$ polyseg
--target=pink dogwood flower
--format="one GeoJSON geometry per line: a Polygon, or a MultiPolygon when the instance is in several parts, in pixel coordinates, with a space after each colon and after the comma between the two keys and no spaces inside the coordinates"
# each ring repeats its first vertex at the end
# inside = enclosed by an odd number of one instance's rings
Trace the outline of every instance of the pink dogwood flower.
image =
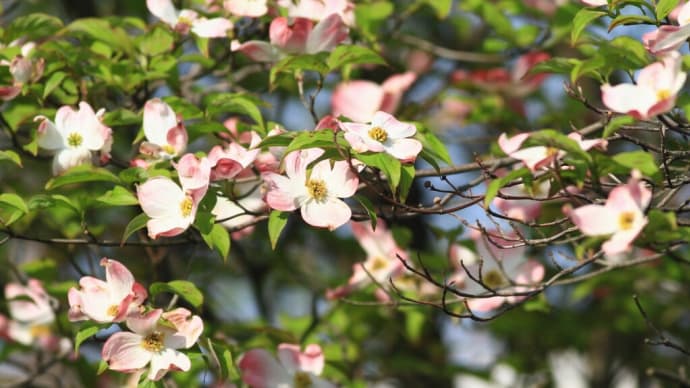
{"type": "Polygon", "coordinates": [[[353,273],[346,285],[338,287],[332,290],[327,290],[326,295],[327,299],[337,299],[348,295],[355,290],[360,289],[372,283],[372,278],[380,285],[388,288],[389,279],[396,277],[404,272],[404,268],[398,256],[407,261],[408,256],[406,252],[397,245],[390,231],[382,220],[378,220],[376,230],[372,229],[370,222],[352,222],[351,225],[354,236],[367,254],[366,260],[362,263],[353,264],[353,273]]]}
{"type": "Polygon", "coordinates": [[[326,228],[332,230],[346,223],[351,218],[351,209],[341,198],[351,197],[356,192],[359,181],[357,176],[350,169],[347,161],[337,161],[332,164],[330,160],[323,160],[315,164],[309,174],[307,170],[308,165],[322,155],[324,150],[313,148],[306,150],[296,151],[289,154],[284,159],[286,176],[270,172],[263,175],[267,185],[266,201],[269,207],[282,211],[292,211],[300,208],[302,217],[305,222],[313,226],[326,228]]]}
{"type": "Polygon", "coordinates": [[[226,0],[223,2],[223,6],[226,10],[234,15],[239,16],[254,17],[254,18],[263,16],[268,13],[267,0],[226,0]]]}
{"type": "Polygon", "coordinates": [[[355,80],[342,83],[336,86],[333,92],[331,103],[334,117],[344,116],[356,122],[370,122],[377,111],[383,111],[392,114],[396,111],[404,94],[418,78],[414,71],[392,75],[380,85],[371,81],[363,80],[355,80]]]}
{"type": "Polygon", "coordinates": [[[5,320],[3,334],[12,340],[25,345],[31,345],[37,342],[44,345],[49,345],[57,340],[50,327],[55,319],[55,314],[51,306],[50,297],[44,289],[40,281],[33,279],[29,279],[26,285],[15,283],[8,283],[5,287],[5,296],[11,320],[5,320]]]}
{"type": "Polygon", "coordinates": [[[654,55],[660,55],[678,50],[687,40],[690,36],[690,3],[680,4],[668,15],[669,19],[677,21],[678,25],[663,25],[653,31],[646,33],[642,36],[642,40],[647,50],[654,55]]]}
{"type": "Polygon", "coordinates": [[[370,124],[354,123],[340,123],[341,128],[345,131],[345,138],[356,152],[385,152],[404,162],[413,162],[422,149],[422,144],[418,140],[411,138],[416,132],[416,128],[413,124],[400,122],[391,115],[382,111],[378,111],[374,115],[370,124]]]}
{"type": "Polygon", "coordinates": [[[183,233],[194,221],[198,205],[205,193],[198,190],[186,191],[169,178],[165,177],[153,177],[137,187],[137,195],[141,208],[150,218],[147,223],[149,237],[155,239],[160,236],[170,237],[183,233]]]}
{"type": "Polygon", "coordinates": [[[309,344],[302,353],[299,345],[283,343],[278,346],[277,358],[264,349],[253,349],[248,351],[241,356],[238,365],[242,373],[242,380],[252,388],[293,387],[334,388],[335,385],[319,377],[325,365],[324,355],[320,346],[316,344],[309,344]]]}
{"type": "Polygon", "coordinates": [[[260,62],[275,62],[290,54],[314,54],[325,51],[331,51],[340,43],[348,37],[349,30],[338,14],[332,14],[314,25],[310,19],[300,18],[289,20],[285,17],[276,17],[270,24],[269,31],[270,43],[263,41],[248,41],[241,44],[235,40],[231,42],[231,51],[241,51],[252,60],[260,62]]]}
{"type": "Polygon", "coordinates": [[[132,315],[127,318],[127,327],[134,332],[125,331],[116,333],[109,337],[102,349],[102,358],[112,370],[130,373],[134,372],[149,365],[148,379],[156,381],[163,377],[169,370],[189,371],[191,363],[187,355],[182,353],[177,349],[187,349],[195,344],[203,330],[203,323],[200,317],[193,315],[188,309],[179,308],[165,313],[160,309],[153,310],[141,315],[132,315]]]}
{"type": "Polygon", "coordinates": [[[181,185],[185,192],[194,197],[202,198],[206,193],[210,183],[212,163],[207,157],[198,158],[193,154],[184,154],[175,165],[181,185]]]}
{"type": "Polygon", "coordinates": [[[231,179],[235,177],[253,163],[261,151],[257,146],[262,140],[256,132],[253,131],[248,134],[250,138],[250,145],[246,148],[236,141],[232,141],[224,148],[221,146],[214,146],[208,154],[208,158],[212,166],[211,177],[212,181],[231,179]]]}
{"type": "Polygon", "coordinates": [[[187,133],[183,123],[181,117],[177,116],[170,106],[158,98],[154,98],[145,103],[143,117],[143,126],[144,134],[147,140],[141,145],[140,150],[141,153],[159,158],[169,159],[182,153],[186,147],[188,139],[187,133]]]}
{"type": "MultiPolygon", "coordinates": [[[[498,144],[502,151],[511,157],[522,161],[532,172],[544,168],[551,167],[555,160],[562,158],[566,153],[565,151],[555,148],[544,146],[534,146],[521,149],[522,145],[529,137],[531,133],[522,133],[509,138],[503,132],[499,137],[498,144]]],[[[576,132],[572,132],[567,136],[572,140],[576,141],[583,151],[587,151],[593,148],[598,148],[605,151],[608,143],[605,139],[582,140],[582,135],[576,132]]]]}
{"type": "Polygon", "coordinates": [[[92,163],[92,152],[109,153],[112,142],[111,129],[103,125],[101,121],[104,109],[95,112],[87,102],[79,102],[79,111],[74,111],[70,106],[64,106],[59,108],[56,114],[54,123],[44,116],[36,116],[33,121],[40,121],[38,132],[38,146],[54,153],[52,168],[53,174],[57,175],[74,166],[92,163]]]}
{"type": "Polygon", "coordinates": [[[200,17],[196,11],[185,9],[178,11],[174,6],[172,0],[146,0],[146,4],[149,11],[158,18],[175,30],[183,34],[187,34],[190,30],[195,34],[201,37],[210,38],[218,38],[227,37],[227,32],[233,28],[233,24],[230,20],[219,17],[208,19],[204,17],[200,17]]]}
{"type": "Polygon", "coordinates": [[[663,57],[661,61],[653,63],[640,71],[636,84],[621,84],[614,86],[607,84],[602,85],[601,89],[603,103],[614,112],[625,113],[630,115],[639,120],[645,120],[670,110],[674,107],[677,95],[685,83],[687,75],[681,68],[682,60],[680,54],[674,51],[663,57]]]}
{"type": "Polygon", "coordinates": [[[130,271],[118,261],[107,258],[103,258],[100,263],[105,269],[106,281],[89,276],[82,277],[79,281],[80,288],[72,287],[67,294],[70,307],[68,317],[70,321],[92,320],[101,323],[124,321],[128,315],[136,310],[148,296],[145,288],[139,283],[135,282],[134,278],[130,271]]]}
{"type": "Polygon", "coordinates": [[[604,6],[608,5],[608,1],[606,0],[580,0],[580,2],[587,6],[594,7],[604,6]]]}
{"type": "Polygon", "coordinates": [[[649,205],[652,193],[640,179],[640,172],[634,171],[627,184],[616,187],[610,193],[604,205],[591,204],[583,206],[573,210],[565,209],[573,222],[584,235],[593,236],[610,235],[609,239],[602,246],[603,251],[608,255],[614,255],[630,250],[632,243],[647,223],[647,219],[644,213],[645,208],[649,205]]]}
{"type": "Polygon", "coordinates": [[[355,6],[354,3],[348,0],[278,0],[279,7],[287,8],[288,17],[300,17],[315,20],[321,20],[334,13],[339,15],[348,26],[354,26],[355,19],[354,10],[355,6]]]}
{"type": "MultiPolygon", "coordinates": [[[[529,285],[537,283],[543,279],[545,272],[542,264],[534,260],[528,260],[525,256],[525,247],[507,248],[513,243],[497,235],[493,232],[489,232],[491,241],[479,232],[473,231],[471,236],[475,243],[477,254],[460,245],[452,244],[449,248],[449,256],[453,265],[458,269],[452,278],[454,282],[453,287],[465,293],[478,296],[487,293],[486,286],[494,290],[508,293],[513,292],[524,292],[529,290],[529,285]],[[482,280],[483,285],[472,279],[482,280]],[[467,269],[461,268],[460,261],[467,269]]],[[[468,298],[467,303],[470,309],[477,312],[485,312],[493,310],[506,303],[514,303],[522,299],[522,296],[493,296],[487,297],[468,298]]],[[[505,236],[512,237],[517,235],[505,236]]]]}

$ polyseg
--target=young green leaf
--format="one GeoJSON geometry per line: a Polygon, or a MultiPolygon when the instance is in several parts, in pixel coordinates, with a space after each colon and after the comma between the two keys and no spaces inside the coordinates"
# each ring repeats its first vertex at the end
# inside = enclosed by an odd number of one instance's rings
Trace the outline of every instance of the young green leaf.
{"type": "Polygon", "coordinates": [[[181,297],[188,302],[195,308],[200,308],[203,304],[204,297],[202,292],[190,281],[178,280],[174,280],[166,283],[156,282],[150,285],[149,290],[152,297],[162,292],[173,293],[181,297]]]}
{"type": "Polygon", "coordinates": [[[283,228],[286,226],[290,213],[289,212],[285,212],[274,210],[269,214],[268,225],[268,232],[271,246],[274,251],[283,228]]]}

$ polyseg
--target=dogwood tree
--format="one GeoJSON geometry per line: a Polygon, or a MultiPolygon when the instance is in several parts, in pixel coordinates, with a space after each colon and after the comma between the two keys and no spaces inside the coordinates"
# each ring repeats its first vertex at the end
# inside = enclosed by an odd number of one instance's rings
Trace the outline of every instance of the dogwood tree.
{"type": "Polygon", "coordinates": [[[279,0],[15,1],[0,5],[0,254],[5,301],[0,308],[0,386],[284,387],[439,386],[653,386],[670,383],[687,386],[688,292],[690,95],[686,91],[690,4],[680,0],[457,0],[279,0]]]}

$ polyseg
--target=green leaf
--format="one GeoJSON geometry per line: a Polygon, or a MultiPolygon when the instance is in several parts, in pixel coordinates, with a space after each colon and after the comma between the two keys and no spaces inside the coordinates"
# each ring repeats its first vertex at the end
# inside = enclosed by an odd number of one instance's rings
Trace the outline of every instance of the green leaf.
{"type": "Polygon", "coordinates": [[[375,167],[382,171],[389,181],[392,193],[395,193],[400,182],[401,176],[401,170],[402,166],[400,161],[387,153],[379,152],[381,153],[359,153],[355,154],[356,158],[371,167],[375,167]]]}
{"type": "Polygon", "coordinates": [[[150,285],[149,290],[152,297],[160,293],[165,292],[177,294],[196,308],[200,308],[203,304],[204,297],[202,292],[191,282],[182,280],[175,280],[166,283],[156,282],[150,285]]]}
{"type": "Polygon", "coordinates": [[[432,7],[436,13],[436,14],[439,19],[443,19],[447,17],[451,10],[453,2],[452,0],[426,0],[426,4],[432,7]]]}
{"type": "Polygon", "coordinates": [[[661,20],[667,17],[670,13],[678,4],[680,0],[658,0],[656,7],[656,16],[657,20],[661,20]]]}
{"type": "Polygon", "coordinates": [[[400,183],[398,189],[398,194],[399,200],[403,203],[405,203],[410,189],[412,186],[416,174],[416,170],[414,164],[402,164],[401,171],[401,176],[400,183]]]}
{"type": "Polygon", "coordinates": [[[121,240],[121,245],[123,245],[132,234],[137,231],[145,227],[147,223],[150,218],[143,212],[135,217],[130,221],[126,227],[121,240]]]}
{"type": "Polygon", "coordinates": [[[557,131],[549,129],[545,129],[532,133],[526,143],[556,148],[566,151],[570,154],[574,155],[590,164],[591,164],[592,160],[591,156],[587,152],[582,149],[576,141],[557,131]]]}
{"type": "Polygon", "coordinates": [[[283,73],[293,73],[304,71],[314,71],[319,73],[322,75],[326,75],[329,71],[329,67],[325,62],[323,53],[313,55],[309,54],[285,57],[277,63],[271,68],[269,79],[269,84],[273,87],[276,82],[278,74],[283,73]]]}
{"type": "Polygon", "coordinates": [[[105,360],[100,360],[97,370],[97,375],[101,375],[103,373],[107,370],[108,370],[109,365],[108,364],[105,360]]]}
{"type": "Polygon", "coordinates": [[[265,133],[266,129],[264,120],[256,101],[250,97],[242,94],[223,93],[209,96],[211,100],[209,106],[209,110],[214,112],[231,113],[236,113],[245,114],[251,118],[254,122],[260,126],[261,130],[265,133]]]}
{"type": "Polygon", "coordinates": [[[91,326],[88,326],[79,330],[75,336],[75,343],[74,348],[76,353],[78,354],[79,348],[82,343],[89,338],[96,334],[100,329],[99,325],[95,325],[91,326]]]}
{"type": "Polygon", "coordinates": [[[299,132],[295,138],[290,143],[284,153],[286,155],[293,151],[317,147],[320,148],[332,148],[335,144],[335,136],[333,131],[328,129],[317,131],[307,131],[299,132]]]}
{"type": "Polygon", "coordinates": [[[343,66],[359,64],[386,64],[385,60],[377,53],[366,47],[355,45],[339,45],[331,52],[326,62],[327,66],[331,71],[343,66]]]}
{"type": "Polygon", "coordinates": [[[654,158],[650,153],[640,150],[637,151],[625,152],[614,155],[612,159],[614,162],[631,170],[636,169],[640,171],[644,175],[650,177],[657,178],[659,173],[659,168],[654,158]]]}
{"type": "Polygon", "coordinates": [[[226,261],[230,250],[231,242],[229,234],[227,230],[220,224],[214,224],[211,229],[209,233],[200,233],[209,248],[213,249],[219,253],[224,262],[226,261]]]}
{"type": "Polygon", "coordinates": [[[45,83],[45,85],[42,97],[44,99],[57,87],[59,86],[61,82],[65,79],[66,73],[59,71],[52,74],[45,83]]]}
{"type": "Polygon", "coordinates": [[[282,231],[286,225],[290,214],[290,212],[285,212],[274,210],[269,214],[268,225],[268,229],[269,239],[271,243],[271,247],[275,250],[278,240],[282,231]]]}
{"type": "Polygon", "coordinates": [[[656,25],[656,21],[649,17],[642,15],[621,15],[611,20],[613,21],[609,24],[608,31],[610,32],[615,28],[621,25],[637,25],[641,24],[650,25],[656,25]]]}
{"type": "Polygon", "coordinates": [[[491,180],[487,188],[485,195],[484,202],[484,206],[488,208],[493,200],[498,194],[500,190],[508,184],[518,179],[522,179],[525,184],[532,179],[532,175],[529,169],[525,167],[519,169],[511,171],[507,175],[491,180]]]}
{"type": "Polygon", "coordinates": [[[136,124],[140,124],[142,120],[141,116],[140,116],[128,109],[121,108],[105,113],[103,120],[104,124],[111,127],[114,126],[119,126],[136,124]]]}
{"type": "Polygon", "coordinates": [[[20,167],[23,167],[22,162],[20,157],[16,152],[9,150],[3,150],[1,151],[0,152],[0,161],[9,161],[15,164],[20,167]]]}
{"type": "Polygon", "coordinates": [[[44,194],[40,194],[35,196],[30,199],[28,205],[29,209],[34,210],[40,209],[51,208],[57,206],[61,206],[75,212],[77,214],[81,214],[81,210],[79,204],[75,203],[69,198],[63,195],[55,194],[46,195],[44,194]]]}
{"type": "Polygon", "coordinates": [[[15,222],[29,212],[27,205],[21,197],[12,193],[0,194],[0,222],[7,226],[15,222]]]}
{"type": "Polygon", "coordinates": [[[174,39],[169,29],[165,28],[154,28],[151,32],[143,36],[139,44],[139,50],[144,54],[150,56],[155,56],[170,51],[172,48],[174,43],[174,39]]]}
{"type": "Polygon", "coordinates": [[[430,130],[425,126],[421,125],[417,125],[418,130],[417,133],[417,137],[421,142],[424,148],[430,156],[439,161],[446,163],[447,165],[451,165],[452,161],[445,144],[430,130]]]}
{"type": "Polygon", "coordinates": [[[611,119],[604,129],[602,137],[606,138],[614,134],[617,130],[626,125],[633,124],[636,120],[632,117],[627,115],[618,116],[611,119]]]}
{"type": "Polygon", "coordinates": [[[376,230],[377,220],[377,216],[374,205],[369,198],[362,195],[355,195],[354,198],[360,203],[367,213],[370,219],[372,229],[376,230]]]}
{"type": "Polygon", "coordinates": [[[542,73],[569,74],[571,73],[574,67],[578,65],[581,61],[576,59],[570,58],[552,58],[545,61],[540,62],[535,65],[530,69],[529,74],[532,75],[542,73]]]}
{"type": "Polygon", "coordinates": [[[394,5],[389,1],[377,1],[379,2],[357,4],[354,11],[357,25],[362,31],[364,35],[371,39],[377,35],[378,30],[388,19],[394,12],[394,5]]]}
{"type": "Polygon", "coordinates": [[[607,13],[602,11],[598,11],[587,8],[583,8],[576,14],[574,18],[572,23],[571,40],[571,44],[575,44],[580,36],[587,26],[597,19],[603,16],[607,15],[607,13]]]}
{"type": "Polygon", "coordinates": [[[84,18],[78,19],[73,22],[67,27],[69,31],[81,33],[96,41],[100,41],[115,49],[130,54],[134,53],[132,40],[124,29],[112,26],[108,20],[99,18],[84,18]]]}
{"type": "Polygon", "coordinates": [[[115,187],[96,199],[96,201],[100,202],[107,205],[114,206],[127,206],[138,205],[138,200],[136,196],[131,192],[125,188],[121,186],[115,186],[115,187]]]}
{"type": "Polygon", "coordinates": [[[7,28],[6,34],[3,37],[4,42],[9,42],[19,38],[23,38],[29,41],[46,38],[53,37],[55,33],[63,27],[62,21],[57,17],[41,13],[35,13],[18,17],[11,22],[7,28]]]}
{"type": "Polygon", "coordinates": [[[184,120],[194,119],[203,117],[203,112],[194,104],[188,101],[177,96],[168,96],[163,98],[164,101],[171,106],[175,113],[182,116],[184,120]]]}
{"type": "Polygon", "coordinates": [[[91,182],[106,182],[119,183],[119,178],[109,171],[103,168],[99,168],[88,165],[82,165],[70,169],[61,175],[53,178],[48,181],[45,186],[45,190],[52,190],[66,185],[78,183],[91,182]]]}

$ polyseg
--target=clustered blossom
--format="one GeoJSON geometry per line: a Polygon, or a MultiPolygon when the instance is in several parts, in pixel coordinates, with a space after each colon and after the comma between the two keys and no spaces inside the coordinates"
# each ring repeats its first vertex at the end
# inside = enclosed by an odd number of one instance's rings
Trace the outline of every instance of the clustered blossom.
{"type": "Polygon", "coordinates": [[[487,296],[487,287],[491,290],[508,294],[529,291],[532,285],[538,283],[543,279],[545,272],[543,265],[536,261],[525,258],[525,247],[511,247],[512,243],[505,238],[516,238],[517,234],[502,236],[496,231],[488,231],[486,236],[479,232],[473,231],[471,236],[475,243],[477,254],[459,244],[452,244],[449,248],[449,255],[452,265],[456,268],[456,272],[451,278],[453,282],[452,287],[467,294],[478,296],[473,298],[468,297],[466,302],[471,311],[478,312],[485,312],[493,310],[506,303],[515,303],[523,299],[523,296],[487,296]]]}
{"type": "Polygon", "coordinates": [[[602,246],[603,251],[608,255],[615,255],[630,250],[633,242],[648,222],[644,212],[651,200],[652,193],[641,179],[639,171],[634,171],[627,184],[616,187],[610,193],[604,205],[593,204],[587,205],[571,210],[567,206],[565,210],[569,215],[571,219],[584,235],[593,236],[611,236],[602,246]]]}
{"type": "Polygon", "coordinates": [[[168,159],[181,154],[185,150],[188,140],[188,136],[181,117],[177,115],[169,105],[158,98],[154,98],[146,102],[144,106],[143,121],[143,129],[146,140],[140,147],[140,152],[151,157],[168,159]]]}
{"type": "Polygon", "coordinates": [[[104,108],[95,113],[87,102],[80,102],[78,112],[67,106],[60,107],[55,116],[55,122],[50,121],[46,116],[36,116],[34,120],[40,122],[38,130],[38,146],[55,154],[52,168],[54,176],[60,174],[72,167],[85,164],[92,164],[92,152],[99,152],[102,160],[108,160],[112,142],[112,130],[102,123],[104,108]]]}
{"type": "Polygon", "coordinates": [[[333,116],[337,117],[342,115],[356,122],[370,122],[377,111],[382,111],[393,115],[398,107],[404,94],[418,78],[414,72],[395,74],[388,78],[380,85],[374,82],[366,80],[353,80],[339,84],[334,88],[331,103],[333,116]]]}
{"type": "Polygon", "coordinates": [[[317,344],[307,345],[304,352],[300,351],[300,345],[283,343],[278,345],[277,358],[264,349],[252,349],[243,354],[237,364],[242,372],[242,381],[253,388],[288,387],[300,387],[331,388],[336,386],[320,377],[326,362],[321,347],[317,344]]]}
{"type": "MultiPolygon", "coordinates": [[[[335,299],[343,297],[374,282],[378,283],[377,286],[389,287],[389,280],[403,274],[404,268],[399,258],[408,259],[407,253],[397,245],[384,221],[378,219],[376,229],[373,229],[370,222],[352,222],[351,226],[353,234],[367,255],[366,260],[361,263],[353,264],[353,275],[348,279],[347,284],[327,291],[325,296],[329,299],[335,299]]],[[[377,298],[386,299],[385,291],[382,295],[382,290],[377,289],[377,298]]]]}
{"type": "Polygon", "coordinates": [[[147,297],[146,289],[141,284],[137,283],[129,270],[119,262],[111,259],[103,258],[100,264],[105,267],[106,281],[89,276],[82,277],[79,282],[80,288],[71,287],[68,293],[69,307],[68,317],[70,321],[92,320],[99,323],[118,322],[125,320],[128,315],[137,310],[147,297]]]}
{"type": "Polygon", "coordinates": [[[646,67],[639,72],[636,84],[625,83],[612,86],[608,84],[602,85],[601,89],[603,102],[610,109],[616,112],[625,113],[639,120],[645,120],[662,113],[668,112],[674,107],[677,95],[686,81],[687,75],[681,68],[682,62],[681,55],[675,51],[664,55],[661,60],[646,67]]]}
{"type": "Polygon", "coordinates": [[[410,138],[416,134],[416,128],[414,124],[400,122],[395,117],[385,112],[379,111],[374,114],[370,124],[354,123],[341,123],[340,126],[345,132],[345,138],[356,152],[385,152],[404,162],[413,162],[422,149],[422,145],[420,141],[410,138]]]}
{"type": "MultiPolygon", "coordinates": [[[[565,156],[566,152],[560,149],[544,146],[534,146],[522,148],[523,143],[530,137],[530,133],[524,133],[518,134],[510,138],[504,133],[499,136],[498,144],[502,151],[510,157],[521,160],[531,171],[535,171],[546,168],[552,167],[555,161],[565,156]]],[[[582,135],[578,133],[574,132],[567,136],[576,142],[583,151],[587,151],[593,148],[598,148],[605,151],[608,141],[601,139],[583,140],[582,135]]]]}
{"type": "Polygon", "coordinates": [[[233,24],[230,20],[220,17],[209,19],[199,16],[197,12],[189,9],[177,10],[174,6],[172,0],[147,0],[146,4],[149,11],[172,28],[182,34],[186,34],[190,31],[201,37],[210,38],[219,38],[226,37],[229,30],[233,29],[233,24]]]}
{"type": "Polygon", "coordinates": [[[50,297],[39,280],[29,278],[26,284],[12,283],[6,283],[4,293],[10,317],[0,316],[0,336],[27,346],[34,345],[43,349],[63,355],[71,350],[71,343],[68,339],[59,337],[52,326],[56,318],[53,304],[50,297]]]}
{"type": "Polygon", "coordinates": [[[359,182],[357,175],[352,172],[347,161],[338,161],[331,163],[328,159],[317,162],[309,172],[308,166],[323,154],[324,150],[317,148],[291,152],[284,159],[286,176],[270,172],[262,175],[267,184],[266,202],[270,208],[282,211],[292,211],[300,208],[303,220],[313,226],[325,228],[332,230],[346,223],[351,218],[351,208],[341,199],[351,197],[356,192],[359,182]]]}
{"type": "Polygon", "coordinates": [[[690,3],[686,3],[677,6],[667,17],[678,22],[678,26],[672,25],[665,25],[661,26],[655,30],[647,33],[642,36],[642,40],[647,50],[654,55],[661,55],[678,50],[687,40],[690,36],[690,3]]]}
{"type": "Polygon", "coordinates": [[[106,272],[106,282],[90,276],[85,276],[80,279],[80,289],[70,288],[68,296],[70,307],[68,316],[71,321],[92,320],[98,323],[125,322],[130,331],[120,331],[110,336],[103,346],[102,357],[110,369],[127,373],[142,371],[148,364],[149,370],[147,378],[151,380],[159,380],[170,370],[188,371],[192,365],[188,357],[177,349],[187,349],[195,344],[203,330],[203,323],[200,317],[193,315],[188,309],[180,308],[165,312],[161,309],[155,309],[145,312],[143,303],[147,296],[145,288],[135,281],[130,271],[118,261],[106,258],[100,261],[106,272]]]}
{"type": "Polygon", "coordinates": [[[232,51],[240,51],[254,61],[265,62],[276,62],[286,55],[293,54],[313,54],[325,51],[330,51],[347,38],[349,31],[339,15],[334,13],[314,25],[311,19],[299,17],[289,21],[286,17],[276,17],[271,23],[269,29],[270,43],[263,41],[250,41],[242,43],[236,40],[232,41],[231,46],[232,51]]]}
{"type": "Polygon", "coordinates": [[[21,40],[15,40],[7,46],[16,46],[21,44],[20,53],[14,57],[11,61],[5,60],[0,60],[0,66],[5,66],[9,67],[9,71],[13,79],[12,85],[0,85],[0,100],[8,101],[17,97],[22,90],[22,86],[28,83],[37,81],[42,76],[46,62],[43,58],[37,59],[32,58],[32,54],[36,45],[34,42],[27,42],[23,44],[20,43],[21,40]]]}

